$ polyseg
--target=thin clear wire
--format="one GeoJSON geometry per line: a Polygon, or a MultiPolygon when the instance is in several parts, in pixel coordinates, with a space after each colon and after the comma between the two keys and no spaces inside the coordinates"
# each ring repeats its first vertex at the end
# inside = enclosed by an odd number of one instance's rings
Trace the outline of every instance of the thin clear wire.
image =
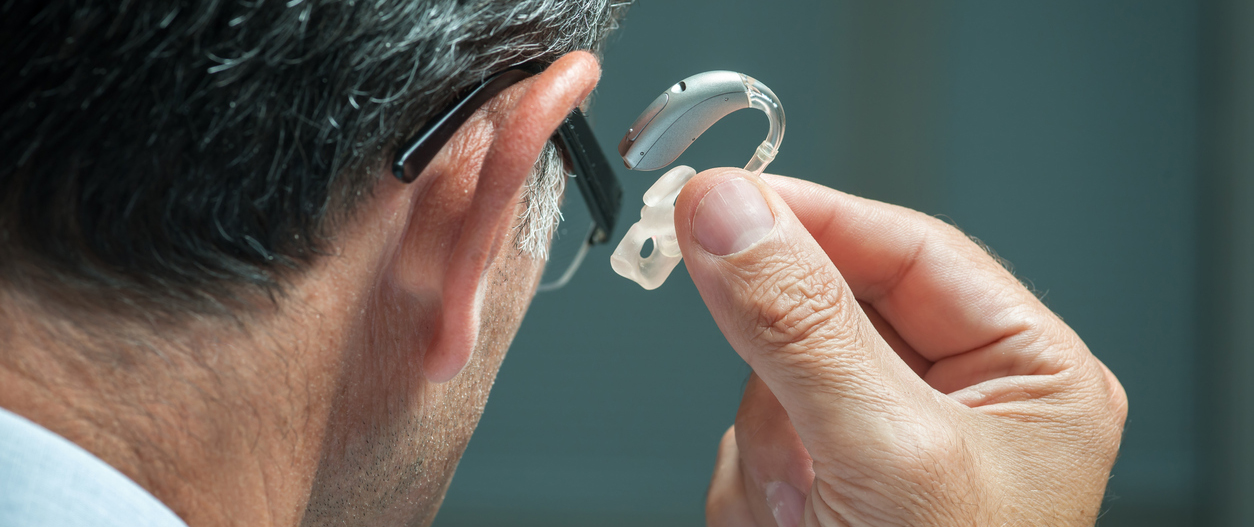
{"type": "Polygon", "coordinates": [[[597,227],[594,223],[590,225],[588,233],[585,237],[581,246],[571,262],[563,273],[557,280],[547,283],[543,283],[537,288],[537,292],[547,292],[559,289],[567,284],[572,278],[584,259],[591,245],[591,239],[597,227]]]}
{"type": "Polygon", "coordinates": [[[757,148],[754,155],[744,169],[759,176],[776,156],[785,131],[785,115],[780,101],[770,88],[751,77],[742,74],[741,76],[746,88],[746,92],[750,101],[750,107],[760,110],[767,114],[769,122],[769,129],[767,137],[757,148]]]}

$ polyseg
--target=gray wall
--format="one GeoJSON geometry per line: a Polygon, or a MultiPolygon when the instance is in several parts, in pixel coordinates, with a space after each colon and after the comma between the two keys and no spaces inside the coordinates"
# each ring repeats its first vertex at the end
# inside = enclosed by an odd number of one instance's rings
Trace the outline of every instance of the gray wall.
{"type": "MultiPolygon", "coordinates": [[[[674,81],[710,68],[739,70],[769,83],[788,109],[788,135],[771,170],[942,216],[991,245],[1078,332],[1124,383],[1132,403],[1123,449],[1111,482],[1101,525],[1182,525],[1190,520],[1199,469],[1207,475],[1223,456],[1198,456],[1199,444],[1211,449],[1211,429],[1249,418],[1249,405],[1196,415],[1226,394],[1197,393],[1244,342],[1233,336],[1217,360],[1198,360],[1199,326],[1225,332],[1237,326],[1200,315],[1199,308],[1216,305],[1199,270],[1228,272],[1252,261],[1248,242],[1241,260],[1211,261],[1207,251],[1251,236],[1254,230],[1207,235],[1231,218],[1206,215],[1214,182],[1243,189],[1224,214],[1248,213],[1250,186],[1238,174],[1252,163],[1236,154],[1209,179],[1200,178],[1201,93],[1210,93],[1203,69],[1229,67],[1202,63],[1200,27],[1215,14],[1190,2],[1147,0],[1112,2],[752,2],[741,0],[641,0],[609,47],[593,109],[596,130],[609,154],[637,112],[674,81]]],[[[570,287],[537,297],[508,358],[436,525],[701,525],[704,495],[718,438],[731,422],[748,369],[721,338],[682,266],[661,289],[648,293],[611,272],[604,249],[593,253],[570,287]]],[[[679,160],[697,168],[744,164],[766,129],[761,114],[742,112],[717,125],[679,160]]],[[[635,219],[639,197],[659,174],[619,171],[627,197],[618,238],[635,219]]]]}
{"type": "Polygon", "coordinates": [[[1198,412],[1202,422],[1199,431],[1198,525],[1254,526],[1254,382],[1254,279],[1249,271],[1254,270],[1254,4],[1244,0],[1219,0],[1207,3],[1204,12],[1204,66],[1202,100],[1203,115],[1200,205],[1199,340],[1198,353],[1200,394],[1198,412]]]}

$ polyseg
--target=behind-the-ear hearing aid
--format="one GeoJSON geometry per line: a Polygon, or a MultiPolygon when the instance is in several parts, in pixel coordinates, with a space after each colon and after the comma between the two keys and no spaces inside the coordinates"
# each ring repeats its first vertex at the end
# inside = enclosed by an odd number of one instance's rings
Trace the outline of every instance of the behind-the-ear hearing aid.
{"type": "MultiPolygon", "coordinates": [[[[727,115],[741,109],[753,108],[766,112],[770,125],[767,137],[758,147],[745,169],[759,176],[776,155],[786,127],[784,111],[777,97],[767,86],[748,76],[730,71],[712,71],[691,76],[676,84],[653,101],[636,120],[620,142],[619,149],[627,168],[634,170],[655,170],[670,164],[713,124],[727,115]]],[[[659,288],[682,258],[674,227],[674,203],[681,189],[697,172],[690,167],[680,165],[668,171],[645,194],[640,221],[631,227],[611,257],[611,265],[616,272],[649,290],[659,288]],[[645,242],[653,240],[654,247],[648,256],[641,255],[645,242]]]]}

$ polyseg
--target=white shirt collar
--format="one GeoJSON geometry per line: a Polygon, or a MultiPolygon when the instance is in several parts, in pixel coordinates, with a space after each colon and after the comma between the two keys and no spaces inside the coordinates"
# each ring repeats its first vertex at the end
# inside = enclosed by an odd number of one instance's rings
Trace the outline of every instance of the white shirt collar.
{"type": "Polygon", "coordinates": [[[160,501],[120,472],[75,444],[33,422],[0,407],[0,525],[16,527],[90,526],[109,527],[187,527],[185,523],[160,501]]]}

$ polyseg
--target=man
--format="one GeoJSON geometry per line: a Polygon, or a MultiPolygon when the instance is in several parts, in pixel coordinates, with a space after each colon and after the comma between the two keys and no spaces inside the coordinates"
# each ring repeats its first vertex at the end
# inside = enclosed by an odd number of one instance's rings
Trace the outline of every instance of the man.
{"type": "MultiPolygon", "coordinates": [[[[593,89],[600,71],[594,53],[625,7],[605,0],[184,2],[53,2],[2,5],[4,50],[0,147],[0,438],[0,524],[35,525],[425,525],[431,521],[545,265],[533,240],[546,239],[562,165],[552,134],[593,89]],[[522,63],[541,66],[483,101],[423,163],[404,162],[398,179],[390,167],[404,141],[485,79],[522,63]]],[[[924,216],[790,179],[720,169],[690,181],[677,203],[676,222],[689,270],[729,341],[755,370],[735,425],[723,442],[707,508],[713,525],[986,524],[1092,524],[1127,411],[1120,386],[1076,336],[980,249],[952,229],[924,216]]]]}

